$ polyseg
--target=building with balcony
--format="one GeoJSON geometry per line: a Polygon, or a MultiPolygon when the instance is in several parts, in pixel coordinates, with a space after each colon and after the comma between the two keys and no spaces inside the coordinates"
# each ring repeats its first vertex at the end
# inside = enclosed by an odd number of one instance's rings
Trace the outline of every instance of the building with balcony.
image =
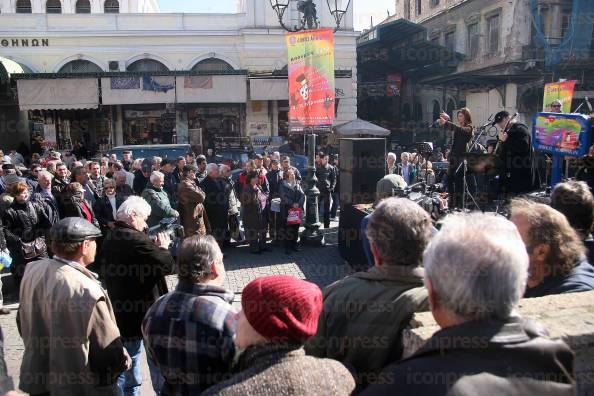
{"type": "MultiPolygon", "coordinates": [[[[48,132],[62,148],[80,140],[97,149],[115,145],[146,142],[159,143],[187,143],[205,146],[218,136],[287,136],[288,99],[285,34],[268,0],[238,0],[236,12],[231,14],[187,14],[159,13],[157,2],[153,0],[103,1],[59,1],[61,13],[49,11],[53,0],[24,2],[31,12],[23,12],[23,1],[3,0],[0,18],[0,60],[4,92],[16,102],[18,113],[0,108],[0,129],[4,125],[1,120],[31,120],[31,127],[12,133],[0,133],[0,147],[11,147],[28,140],[30,133],[48,132]]],[[[337,124],[356,118],[356,39],[351,8],[344,18],[342,28],[335,33],[335,57],[337,100],[337,124]]],[[[321,26],[334,26],[334,20],[323,0],[316,0],[321,26]]],[[[285,23],[293,24],[299,15],[295,7],[285,13],[285,23]]]]}
{"type": "MultiPolygon", "coordinates": [[[[594,2],[584,0],[396,0],[396,15],[365,33],[358,39],[359,69],[359,88],[364,88],[369,81],[386,81],[389,75],[398,74],[401,84],[398,98],[393,100],[395,107],[392,123],[402,127],[410,120],[416,128],[432,125],[442,109],[451,113],[455,109],[466,106],[471,110],[475,126],[486,123],[490,115],[501,110],[519,113],[519,119],[530,125],[534,114],[543,108],[544,84],[562,79],[576,79],[577,83],[573,109],[577,107],[584,97],[593,97],[592,87],[594,82],[592,55],[594,2]]],[[[360,92],[360,112],[367,107],[360,92]]]]}

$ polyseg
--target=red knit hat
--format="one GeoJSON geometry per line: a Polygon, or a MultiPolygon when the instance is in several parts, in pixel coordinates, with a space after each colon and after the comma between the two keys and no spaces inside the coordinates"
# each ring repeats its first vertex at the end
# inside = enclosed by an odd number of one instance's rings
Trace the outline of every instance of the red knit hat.
{"type": "Polygon", "coordinates": [[[242,307],[247,320],[256,331],[266,338],[274,342],[285,342],[289,341],[304,342],[317,332],[318,318],[322,308],[322,293],[318,285],[290,276],[265,276],[250,282],[242,291],[242,307]]]}

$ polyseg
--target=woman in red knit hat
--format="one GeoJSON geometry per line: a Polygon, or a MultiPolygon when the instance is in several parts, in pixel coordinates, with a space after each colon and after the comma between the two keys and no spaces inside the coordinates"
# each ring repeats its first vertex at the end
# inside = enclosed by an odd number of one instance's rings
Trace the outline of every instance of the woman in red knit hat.
{"type": "Polygon", "coordinates": [[[263,395],[350,395],[355,388],[355,383],[352,375],[346,367],[337,361],[306,356],[302,345],[317,332],[318,318],[322,308],[322,293],[318,285],[290,276],[264,276],[251,282],[244,288],[242,295],[242,310],[239,314],[235,342],[236,346],[244,351],[240,358],[238,365],[239,372],[229,379],[207,390],[203,395],[263,395]]]}

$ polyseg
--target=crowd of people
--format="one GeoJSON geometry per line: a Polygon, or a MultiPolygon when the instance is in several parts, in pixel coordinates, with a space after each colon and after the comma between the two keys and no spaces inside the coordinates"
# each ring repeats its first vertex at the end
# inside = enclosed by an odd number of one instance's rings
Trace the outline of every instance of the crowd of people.
{"type": "MultiPolygon", "coordinates": [[[[138,395],[142,384],[141,369],[144,349],[154,392],[158,395],[271,395],[276,394],[381,395],[394,393],[432,395],[490,393],[510,394],[572,392],[575,386],[572,351],[564,342],[550,340],[541,324],[520,316],[517,307],[520,299],[594,290],[593,251],[594,197],[584,182],[572,181],[556,185],[550,206],[518,198],[509,205],[510,219],[494,214],[451,214],[437,231],[428,213],[411,200],[390,197],[395,183],[404,183],[403,177],[390,174],[378,182],[378,200],[364,227],[371,268],[351,275],[324,288],[292,276],[278,275],[256,278],[241,291],[241,308],[233,307],[234,293],[225,288],[225,249],[235,241],[249,243],[252,254],[269,250],[268,237],[283,242],[286,253],[298,249],[298,235],[305,199],[298,170],[276,152],[268,158],[254,157],[234,182],[229,167],[208,162],[205,156],[188,155],[171,162],[157,157],[139,160],[126,153],[121,161],[113,158],[88,163],[50,156],[31,163],[27,173],[19,175],[20,166],[5,162],[0,180],[2,215],[0,242],[14,260],[10,268],[19,291],[18,327],[25,347],[18,388],[32,395],[138,395]],[[405,359],[403,335],[414,313],[430,310],[440,328],[420,350],[405,359]],[[186,232],[173,257],[168,232],[146,233],[167,218],[176,218],[186,232]],[[180,282],[170,292],[165,277],[174,273],[180,282]],[[273,202],[281,202],[276,221],[271,218],[273,202]]],[[[318,154],[316,167],[325,226],[329,226],[338,178],[337,164],[329,164],[329,156],[318,154]]],[[[1,379],[4,392],[14,388],[8,378],[1,379]]]]}

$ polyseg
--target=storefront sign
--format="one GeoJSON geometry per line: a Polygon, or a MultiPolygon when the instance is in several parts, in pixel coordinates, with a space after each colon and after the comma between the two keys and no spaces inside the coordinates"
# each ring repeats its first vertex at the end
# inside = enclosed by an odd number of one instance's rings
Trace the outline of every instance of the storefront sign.
{"type": "Polygon", "coordinates": [[[20,39],[4,38],[0,38],[0,46],[3,47],[49,47],[49,39],[20,39]]]}
{"type": "Polygon", "coordinates": [[[334,42],[333,29],[319,29],[309,31],[286,34],[286,41],[288,49],[289,119],[290,128],[291,132],[300,132],[306,127],[324,128],[333,124],[335,113],[334,42]]]}
{"type": "Polygon", "coordinates": [[[571,106],[576,80],[571,81],[560,82],[545,84],[544,93],[543,112],[559,112],[559,110],[551,107],[553,101],[558,100],[561,102],[562,106],[561,113],[571,113],[571,106]]]}

